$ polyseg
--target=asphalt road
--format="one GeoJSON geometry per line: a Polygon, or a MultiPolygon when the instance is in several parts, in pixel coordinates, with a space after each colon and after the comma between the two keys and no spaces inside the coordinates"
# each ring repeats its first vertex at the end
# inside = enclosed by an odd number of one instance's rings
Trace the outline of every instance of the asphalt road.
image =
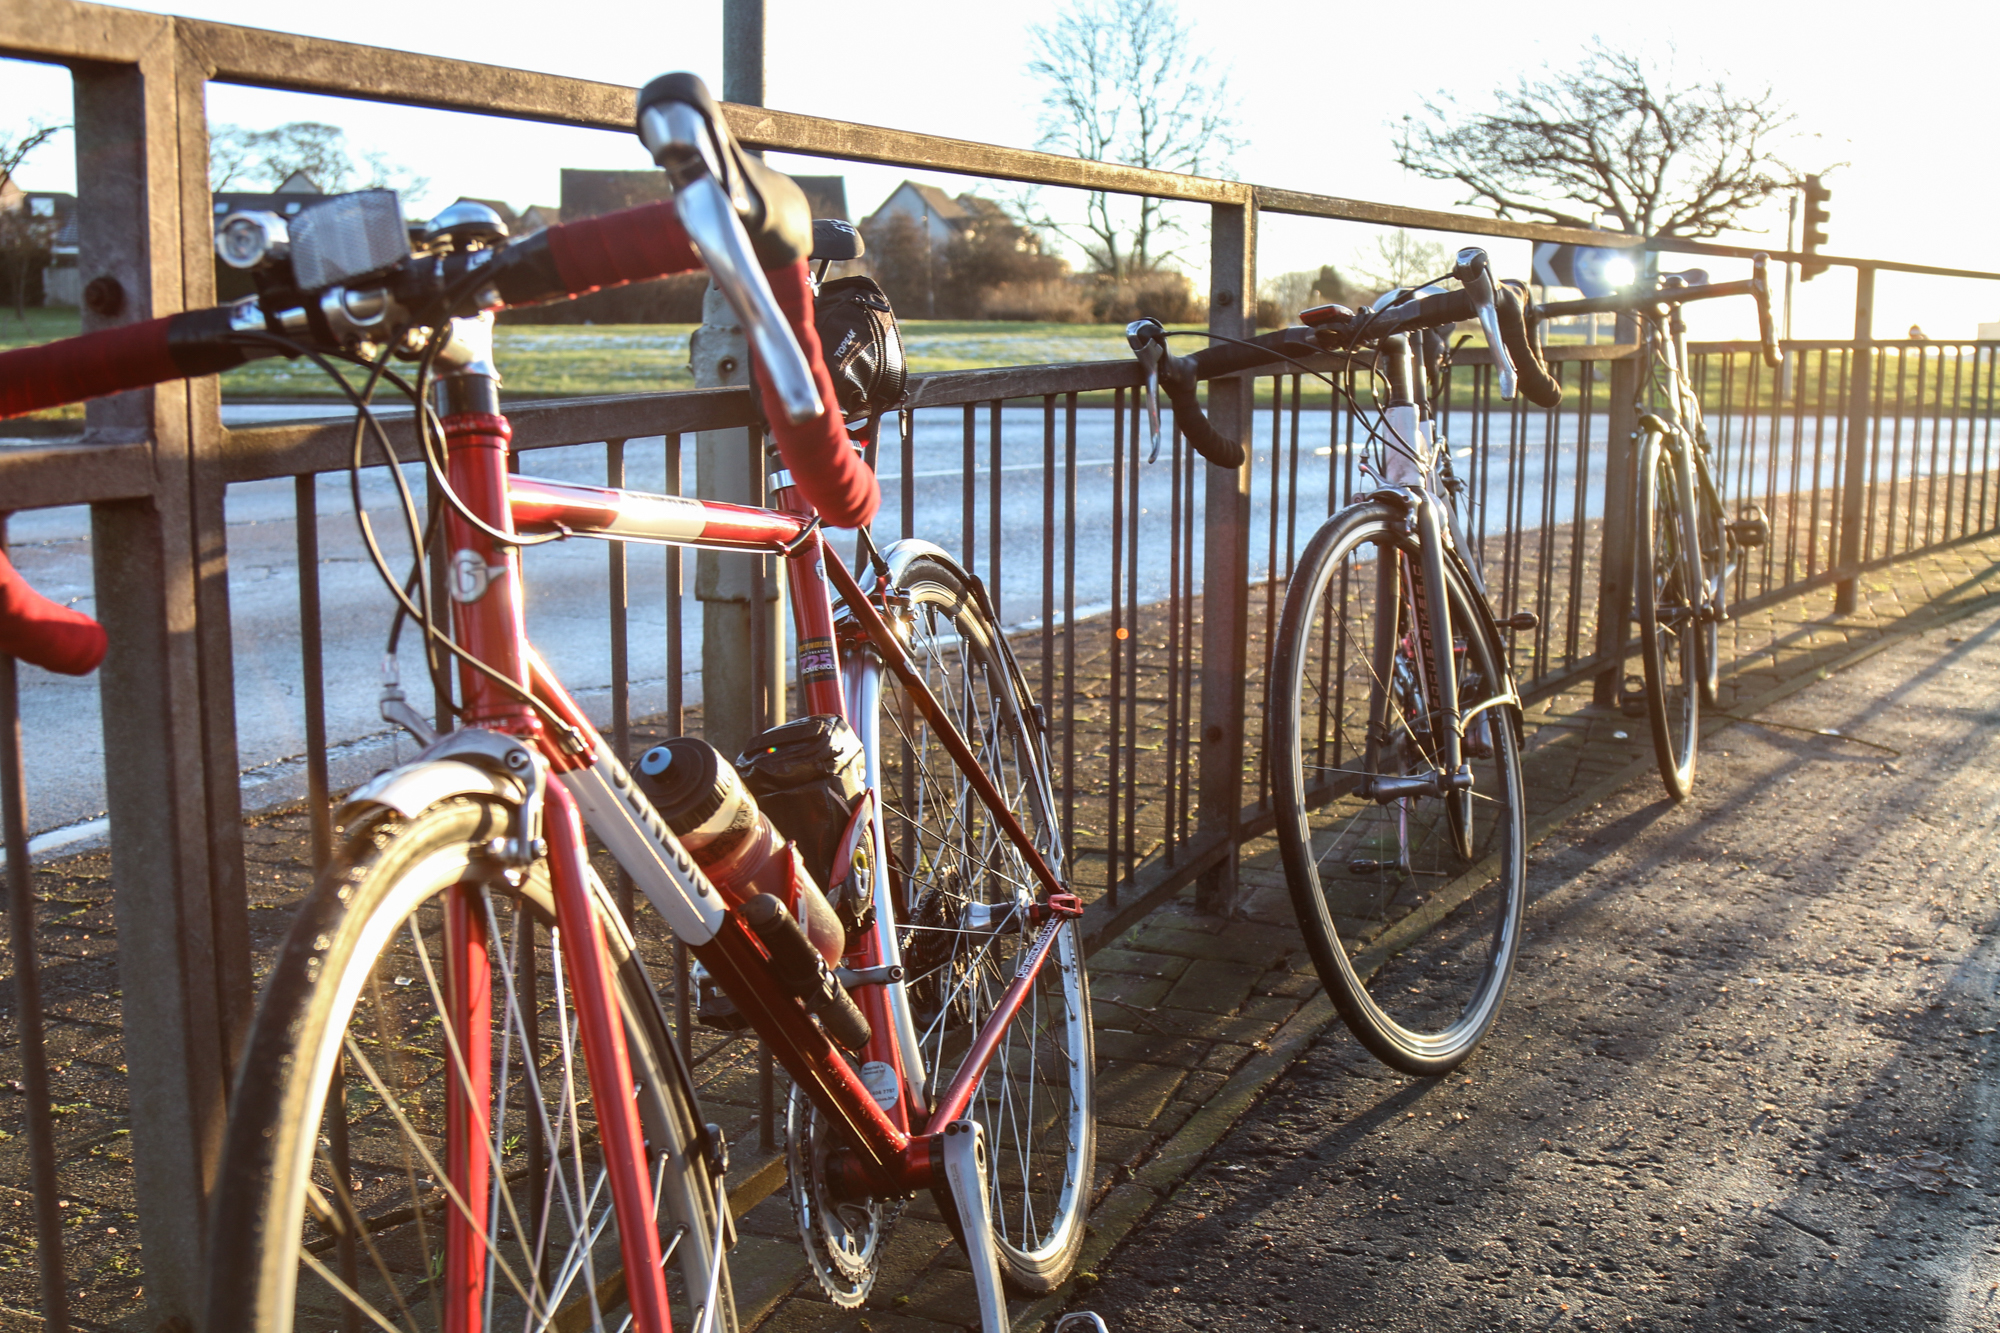
{"type": "Polygon", "coordinates": [[[1990,610],[1894,646],[1769,710],[1769,721],[1836,730],[1901,752],[1748,724],[1710,738],[1693,800],[1676,808],[1643,779],[1533,851],[1531,927],[1505,1014],[1484,1048],[1450,1078],[1411,1081],[1379,1067],[1337,1024],[1290,1069],[1171,1200],[1102,1265],[1102,1283],[1079,1299],[1121,1333],[1187,1329],[1429,1330],[1819,1327],[1844,1330],[1992,1330],[2000,1320],[2000,1044],[2000,612],[1990,610]]]}

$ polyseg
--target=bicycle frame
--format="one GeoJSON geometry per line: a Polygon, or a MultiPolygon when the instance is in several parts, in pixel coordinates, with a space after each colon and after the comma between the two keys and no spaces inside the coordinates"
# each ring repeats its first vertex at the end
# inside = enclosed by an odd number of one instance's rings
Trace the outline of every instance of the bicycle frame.
{"type": "MultiPolygon", "coordinates": [[[[772,509],[510,476],[506,469],[511,430],[489,393],[463,393],[446,381],[447,395],[459,409],[444,417],[449,485],[483,528],[448,507],[444,526],[455,637],[472,655],[528,690],[562,725],[552,729],[535,709],[486,674],[461,664],[459,678],[467,725],[516,736],[535,750],[549,774],[542,821],[560,921],[590,921],[582,826],[587,824],[733,1001],[851,1151],[833,1163],[837,1188],[859,1197],[948,1188],[946,1159],[964,1154],[943,1136],[964,1115],[981,1078],[1048,957],[1060,926],[1081,909],[1018,820],[904,650],[893,626],[822,538],[818,518],[781,473],[772,509]],[[1040,929],[949,1088],[928,1107],[914,1026],[900,989],[859,987],[855,996],[873,1030],[862,1059],[891,1067],[900,1095],[883,1107],[825,1033],[772,977],[768,955],[637,789],[631,775],[531,646],[525,632],[520,551],[507,535],[547,533],[769,554],[785,561],[798,639],[802,701],[807,711],[849,717],[848,691],[842,684],[831,593],[837,587],[850,617],[849,656],[871,651],[899,681],[1044,890],[1025,923],[1040,929]]],[[[633,1284],[632,1304],[639,1329],[665,1328],[666,1299],[636,1106],[629,1100],[599,1110],[627,1274],[652,1273],[654,1282],[633,1284]]],[[[558,932],[578,993],[586,1060],[596,1087],[630,1087],[629,1062],[595,926],[558,932]]],[[[876,925],[851,944],[847,961],[857,969],[896,964],[899,959],[881,803],[872,792],[876,925]]],[[[484,1278],[483,1238],[456,1213],[446,1243],[452,1292],[476,1306],[484,1278]]],[[[475,1138],[484,1133],[485,1073],[468,1051],[469,1075],[452,1124],[475,1138]]],[[[466,922],[454,938],[454,966],[467,983],[483,977],[484,947],[473,912],[461,912],[466,922]]],[[[485,1030],[490,1000],[476,983],[454,986],[452,1020],[461,1032],[485,1030]]],[[[463,1184],[484,1187],[482,1155],[466,1151],[463,1184]]]]}

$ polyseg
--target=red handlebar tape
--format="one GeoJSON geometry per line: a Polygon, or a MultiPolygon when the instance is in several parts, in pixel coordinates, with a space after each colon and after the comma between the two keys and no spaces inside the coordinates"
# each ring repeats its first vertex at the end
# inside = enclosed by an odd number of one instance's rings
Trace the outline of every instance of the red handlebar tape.
{"type": "Polygon", "coordinates": [[[804,495],[830,526],[859,529],[873,520],[881,499],[879,484],[850,441],[836,405],[838,401],[826,366],[813,318],[813,296],[805,260],[766,273],[772,290],[813,370],[824,411],[820,417],[796,426],[786,424],[782,408],[769,384],[757,377],[764,412],[782,457],[804,495]]]}
{"type": "Polygon", "coordinates": [[[701,268],[701,260],[689,242],[670,200],[548,228],[549,249],[570,297],[600,288],[701,268]]]}
{"type": "Polygon", "coordinates": [[[189,373],[176,363],[171,353],[169,327],[175,315],[136,324],[121,326],[51,343],[0,353],[0,419],[177,379],[189,373]]]}

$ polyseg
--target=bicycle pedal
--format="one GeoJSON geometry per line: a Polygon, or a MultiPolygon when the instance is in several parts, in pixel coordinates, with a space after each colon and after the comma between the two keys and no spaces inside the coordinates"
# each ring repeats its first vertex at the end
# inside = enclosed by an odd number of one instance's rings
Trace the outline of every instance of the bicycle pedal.
{"type": "Polygon", "coordinates": [[[1623,684],[1620,695],[1619,706],[1623,715],[1630,718],[1637,718],[1645,716],[1647,709],[1646,691],[1643,679],[1638,677],[1629,677],[1623,684]]]}
{"type": "Polygon", "coordinates": [[[1726,525],[1730,537],[1739,548],[1756,548],[1765,546],[1769,541],[1770,527],[1768,518],[1760,506],[1750,506],[1739,512],[1738,518],[1726,525]]]}
{"type": "Polygon", "coordinates": [[[695,992],[695,1016],[700,1025],[728,1031],[743,1031],[751,1026],[750,1020],[720,988],[698,961],[692,965],[690,978],[695,992]]]}
{"type": "Polygon", "coordinates": [[[1498,627],[1503,630],[1520,632],[1536,630],[1540,623],[1540,618],[1536,613],[1529,611],[1518,611],[1512,615],[1496,622],[1498,627]]]}
{"type": "Polygon", "coordinates": [[[1386,861],[1363,858],[1353,858],[1348,861],[1347,867],[1350,874],[1360,876],[1384,872],[1401,873],[1407,870],[1407,864],[1400,860],[1390,860],[1386,861]]]}

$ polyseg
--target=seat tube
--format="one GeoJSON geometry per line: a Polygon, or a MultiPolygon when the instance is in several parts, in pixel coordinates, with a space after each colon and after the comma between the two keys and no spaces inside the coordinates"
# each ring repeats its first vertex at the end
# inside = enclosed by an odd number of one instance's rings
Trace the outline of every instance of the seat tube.
{"type": "Polygon", "coordinates": [[[1457,773],[1463,760],[1459,721],[1458,676],[1450,609],[1450,599],[1445,564],[1444,536],[1435,497],[1425,492],[1417,509],[1422,613],[1428,622],[1421,628],[1431,641],[1431,650],[1426,656],[1438,716],[1432,730],[1439,737],[1441,765],[1447,773],[1457,773]]]}

